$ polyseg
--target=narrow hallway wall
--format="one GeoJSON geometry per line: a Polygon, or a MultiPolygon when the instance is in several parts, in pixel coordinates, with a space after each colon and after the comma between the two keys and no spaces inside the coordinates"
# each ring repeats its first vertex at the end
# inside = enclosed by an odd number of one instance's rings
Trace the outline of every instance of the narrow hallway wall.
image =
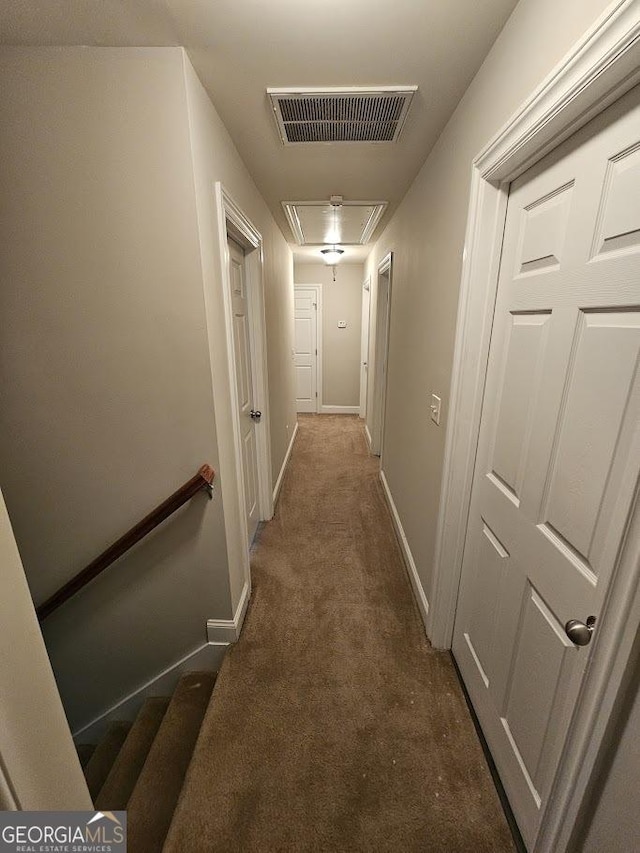
{"type": "Polygon", "coordinates": [[[364,278],[364,266],[360,264],[341,264],[336,267],[336,279],[334,283],[332,268],[323,263],[313,264],[299,263],[294,266],[295,284],[321,284],[323,297],[323,349],[323,392],[322,401],[325,408],[339,409],[344,406],[351,413],[358,413],[360,385],[360,356],[362,289],[364,278]],[[346,321],[346,328],[338,328],[338,321],[346,321]]]}
{"type": "MultiPolygon", "coordinates": [[[[209,358],[215,387],[225,381],[226,365],[224,310],[218,271],[220,262],[216,238],[218,225],[215,207],[214,185],[218,180],[261,234],[263,240],[265,309],[267,336],[267,362],[270,403],[272,471],[272,487],[280,473],[294,428],[296,417],[292,348],[293,344],[293,263],[290,249],[238,154],[229,135],[185,53],[184,68],[188,106],[205,303],[207,308],[209,358]]],[[[232,420],[233,416],[224,395],[214,400],[220,454],[223,459],[233,454],[232,420]]],[[[231,592],[234,611],[240,601],[244,580],[237,570],[240,560],[231,559],[231,592]]],[[[225,513],[237,514],[238,501],[234,494],[234,500],[225,503],[225,513]]],[[[255,428],[265,429],[264,421],[255,428]]]]}
{"type": "MultiPolygon", "coordinates": [[[[439,506],[458,300],[473,159],[609,4],[604,0],[571,0],[559,5],[551,0],[521,0],[437,142],[401,204],[368,258],[366,271],[372,280],[372,316],[375,316],[377,265],[390,249],[394,254],[389,361],[383,468],[426,595],[431,601],[434,553],[439,506]],[[432,392],[442,397],[442,415],[439,427],[430,420],[429,404],[432,392]]],[[[371,400],[374,369],[375,336],[372,329],[369,351],[369,396],[371,400]]]]}
{"type": "MultiPolygon", "coordinates": [[[[204,294],[204,270],[184,51],[179,48],[13,48],[0,51],[2,131],[0,142],[0,220],[6,239],[0,253],[0,317],[2,409],[0,413],[0,478],[33,597],[38,604],[207,462],[219,472],[220,460],[204,294]]],[[[232,618],[239,594],[227,561],[225,518],[218,479],[215,501],[199,496],[45,622],[47,646],[73,730],[187,655],[206,651],[206,620],[232,618]]],[[[269,317],[292,317],[292,274],[290,253],[208,100],[213,132],[205,142],[212,167],[203,192],[213,192],[212,179],[227,184],[264,232],[269,317]]],[[[272,404],[275,475],[286,448],[285,422],[295,416],[287,385],[286,334],[281,344],[277,328],[270,367],[283,375],[272,404]]]]}

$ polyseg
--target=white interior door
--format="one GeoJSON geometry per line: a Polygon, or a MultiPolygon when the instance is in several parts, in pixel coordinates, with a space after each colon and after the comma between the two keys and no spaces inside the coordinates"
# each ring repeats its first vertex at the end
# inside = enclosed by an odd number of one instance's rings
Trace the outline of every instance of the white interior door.
{"type": "Polygon", "coordinates": [[[376,320],[375,355],[372,409],[371,450],[373,454],[381,456],[383,447],[387,378],[389,338],[391,284],[391,268],[389,263],[383,270],[378,272],[378,280],[376,306],[376,320]]]}
{"type": "Polygon", "coordinates": [[[235,371],[238,405],[238,419],[241,437],[243,474],[246,516],[247,520],[249,544],[253,541],[259,521],[257,444],[255,431],[259,416],[254,410],[252,364],[250,336],[249,301],[246,289],[245,262],[243,249],[231,239],[228,239],[229,267],[233,321],[235,371]]]}
{"type": "Polygon", "coordinates": [[[316,289],[295,286],[295,332],[294,339],[295,353],[294,357],[296,384],[296,406],[298,412],[316,412],[318,408],[318,332],[317,328],[318,306],[318,293],[316,289]]]}
{"type": "Polygon", "coordinates": [[[363,286],[362,311],[361,342],[361,365],[360,388],[360,417],[365,419],[367,408],[368,361],[370,325],[370,280],[368,279],[363,286]]]}
{"type": "MultiPolygon", "coordinates": [[[[454,652],[526,843],[533,845],[563,747],[591,647],[574,644],[565,625],[574,618],[585,624],[590,617],[599,617],[611,577],[617,565],[636,491],[640,466],[640,92],[636,88],[513,183],[509,199],[486,390],[454,637],[454,652]]],[[[586,628],[578,628],[586,640],[592,636],[586,628]]]]}

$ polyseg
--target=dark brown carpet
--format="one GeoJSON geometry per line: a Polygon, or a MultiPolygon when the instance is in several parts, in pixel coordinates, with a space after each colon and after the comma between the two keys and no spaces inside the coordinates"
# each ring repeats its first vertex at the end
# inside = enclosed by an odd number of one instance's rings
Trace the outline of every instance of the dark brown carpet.
{"type": "Polygon", "coordinates": [[[127,805],[127,818],[128,850],[132,853],[159,853],[162,848],[184,781],[194,750],[216,678],[215,673],[205,672],[188,673],[181,678],[171,698],[127,805]]]}
{"type": "Polygon", "coordinates": [[[130,798],[167,709],[169,698],[150,698],[145,701],[130,729],[124,742],[99,793],[94,801],[96,809],[113,811],[126,809],[130,798]]]}
{"type": "Polygon", "coordinates": [[[91,796],[94,801],[105,781],[129,732],[132,723],[118,721],[109,724],[101,741],[94,750],[84,769],[85,778],[91,796]]]}
{"type": "Polygon", "coordinates": [[[369,456],[359,418],[343,416],[303,416],[274,520],[265,526],[252,559],[253,596],[242,635],[223,663],[164,850],[239,853],[282,851],[431,851],[439,853],[512,851],[514,846],[448,653],[434,651],[426,640],[378,479],[378,460],[369,456]]]}

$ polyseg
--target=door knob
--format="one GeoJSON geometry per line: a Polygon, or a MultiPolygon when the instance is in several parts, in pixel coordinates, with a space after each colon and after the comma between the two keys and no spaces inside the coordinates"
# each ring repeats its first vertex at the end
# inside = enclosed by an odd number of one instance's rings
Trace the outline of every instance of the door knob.
{"type": "Polygon", "coordinates": [[[569,620],[565,626],[565,631],[569,639],[576,645],[581,646],[585,646],[589,644],[591,640],[596,620],[596,616],[591,616],[587,618],[586,624],[576,619],[569,620]]]}
{"type": "Polygon", "coordinates": [[[260,420],[262,414],[261,411],[252,409],[250,412],[250,416],[253,420],[258,421],[260,420]]]}

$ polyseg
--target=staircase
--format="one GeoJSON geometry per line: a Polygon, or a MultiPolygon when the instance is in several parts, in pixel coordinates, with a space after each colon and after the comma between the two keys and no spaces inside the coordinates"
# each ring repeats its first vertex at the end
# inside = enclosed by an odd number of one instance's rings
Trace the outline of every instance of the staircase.
{"type": "Polygon", "coordinates": [[[89,789],[96,808],[102,811],[127,810],[128,848],[133,853],[157,853],[161,851],[174,813],[216,678],[210,671],[186,674],[179,682],[171,698],[151,698],[146,700],[133,723],[113,721],[97,746],[82,744],[77,747],[89,789]]]}

